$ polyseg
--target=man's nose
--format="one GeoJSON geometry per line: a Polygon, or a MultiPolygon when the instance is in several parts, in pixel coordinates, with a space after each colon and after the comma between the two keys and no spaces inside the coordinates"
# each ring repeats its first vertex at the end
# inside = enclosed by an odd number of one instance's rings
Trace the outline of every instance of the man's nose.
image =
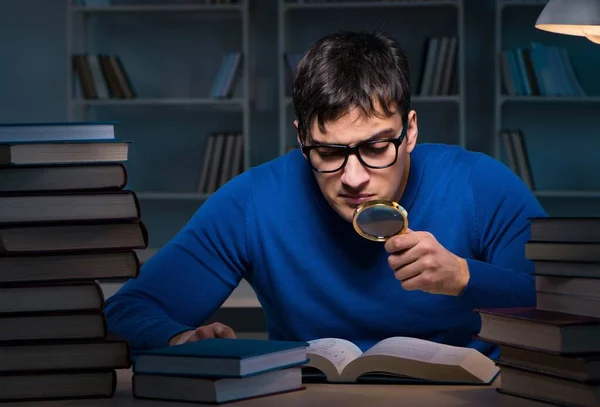
{"type": "Polygon", "coordinates": [[[368,182],[369,178],[369,173],[368,171],[359,160],[357,156],[353,154],[348,156],[348,160],[343,170],[343,173],[341,178],[341,182],[353,189],[357,189],[367,182],[368,182]]]}

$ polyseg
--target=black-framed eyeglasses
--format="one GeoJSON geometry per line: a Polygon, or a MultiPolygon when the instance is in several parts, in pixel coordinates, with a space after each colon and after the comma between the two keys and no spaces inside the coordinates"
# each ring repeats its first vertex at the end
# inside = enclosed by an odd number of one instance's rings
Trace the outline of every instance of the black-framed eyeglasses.
{"type": "Polygon", "coordinates": [[[330,173],[338,171],[345,167],[350,154],[356,154],[358,159],[364,166],[374,169],[381,169],[389,167],[395,164],[397,160],[399,146],[401,145],[406,135],[407,126],[403,126],[401,133],[398,137],[394,138],[377,139],[365,141],[357,144],[354,146],[330,144],[308,145],[302,145],[301,150],[308,160],[314,171],[321,173],[330,173]]]}

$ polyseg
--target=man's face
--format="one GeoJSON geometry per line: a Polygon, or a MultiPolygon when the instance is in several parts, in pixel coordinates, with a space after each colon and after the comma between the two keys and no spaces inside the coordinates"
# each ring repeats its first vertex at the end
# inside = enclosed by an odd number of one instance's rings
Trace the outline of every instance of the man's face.
{"type": "MultiPolygon", "coordinates": [[[[349,155],[347,162],[344,168],[332,173],[315,173],[316,180],[325,198],[336,212],[346,220],[351,222],[355,209],[360,203],[374,199],[399,200],[405,188],[409,159],[408,155],[415,146],[417,135],[416,113],[411,110],[407,126],[406,137],[399,147],[397,160],[392,166],[381,169],[374,169],[364,166],[354,154],[349,155]]],[[[370,139],[375,136],[380,139],[398,137],[401,133],[403,125],[399,112],[387,118],[366,117],[360,109],[353,109],[335,121],[326,123],[325,133],[320,132],[316,119],[311,127],[312,139],[308,144],[322,144],[355,145],[360,142],[370,139]]]]}

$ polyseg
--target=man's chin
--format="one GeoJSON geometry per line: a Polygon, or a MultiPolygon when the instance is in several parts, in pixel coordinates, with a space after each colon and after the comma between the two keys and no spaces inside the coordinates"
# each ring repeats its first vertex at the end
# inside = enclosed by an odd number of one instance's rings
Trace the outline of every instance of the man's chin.
{"type": "Polygon", "coordinates": [[[344,201],[340,202],[335,202],[334,209],[343,219],[349,222],[352,222],[354,213],[355,210],[358,205],[351,205],[348,203],[344,201]]]}

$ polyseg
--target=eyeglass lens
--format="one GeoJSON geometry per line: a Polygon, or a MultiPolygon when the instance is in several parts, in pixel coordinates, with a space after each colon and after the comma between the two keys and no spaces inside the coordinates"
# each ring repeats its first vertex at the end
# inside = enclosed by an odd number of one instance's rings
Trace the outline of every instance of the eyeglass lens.
{"type": "MultiPolygon", "coordinates": [[[[396,147],[392,141],[376,141],[378,142],[369,143],[359,146],[358,153],[366,165],[372,167],[383,167],[391,165],[396,158],[396,147]]],[[[321,171],[332,171],[340,168],[344,163],[345,157],[347,153],[345,148],[341,147],[318,147],[310,151],[310,159],[313,166],[321,171]]]]}

